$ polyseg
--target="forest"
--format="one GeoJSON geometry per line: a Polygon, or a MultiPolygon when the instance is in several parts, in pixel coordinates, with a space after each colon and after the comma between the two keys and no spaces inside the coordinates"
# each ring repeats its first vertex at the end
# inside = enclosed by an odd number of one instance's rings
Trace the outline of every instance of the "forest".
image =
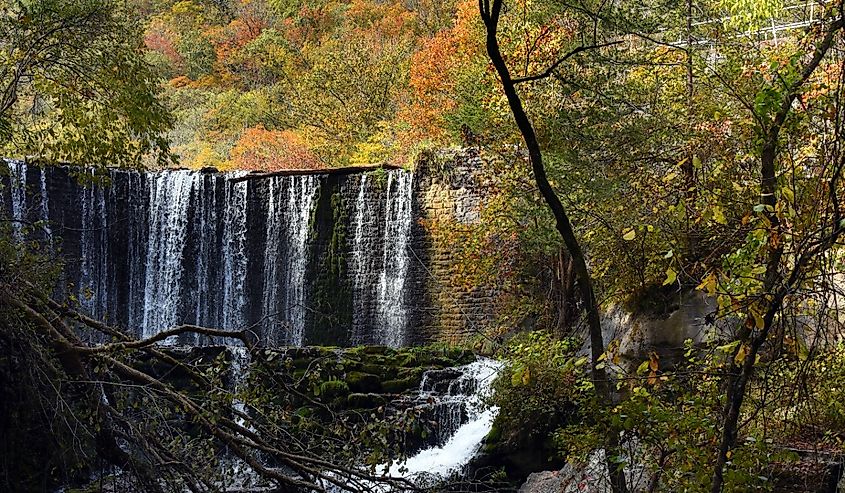
{"type": "Polygon", "coordinates": [[[845,2],[838,0],[0,0],[0,492],[492,492],[551,493],[752,492],[845,492],[845,279],[845,182],[845,2]]]}

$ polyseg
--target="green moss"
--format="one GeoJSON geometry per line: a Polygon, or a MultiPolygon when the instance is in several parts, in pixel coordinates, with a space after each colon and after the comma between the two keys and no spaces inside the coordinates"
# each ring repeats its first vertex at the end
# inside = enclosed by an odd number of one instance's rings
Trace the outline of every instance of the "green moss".
{"type": "Polygon", "coordinates": [[[494,422],[492,426],[490,431],[485,438],[485,442],[492,444],[500,441],[502,434],[501,429],[498,423],[494,422]]]}
{"type": "Polygon", "coordinates": [[[368,373],[352,371],[354,372],[348,372],[346,378],[346,383],[348,384],[349,388],[356,392],[362,392],[366,393],[371,392],[376,392],[380,391],[382,386],[381,381],[378,376],[368,373]]]}
{"type": "Polygon", "coordinates": [[[324,195],[316,209],[320,208],[322,217],[315,219],[315,245],[327,245],[318,253],[319,257],[311,268],[311,275],[314,280],[312,299],[315,307],[312,313],[316,314],[311,322],[309,342],[339,342],[344,345],[348,331],[352,323],[352,295],[348,280],[348,263],[347,254],[349,247],[346,232],[349,222],[343,197],[335,188],[336,184],[329,191],[323,190],[324,195]],[[329,220],[327,207],[331,212],[331,223],[329,220]]]}
{"type": "Polygon", "coordinates": [[[379,345],[374,345],[370,346],[363,346],[361,351],[365,354],[372,355],[382,355],[391,354],[395,352],[387,346],[379,345]]]}
{"type": "Polygon", "coordinates": [[[360,370],[364,372],[380,376],[383,379],[395,378],[397,374],[397,370],[395,367],[368,363],[361,365],[360,370]]]}
{"type": "Polygon", "coordinates": [[[420,364],[418,358],[413,354],[407,354],[403,355],[397,365],[405,368],[410,367],[417,366],[420,364]]]}
{"type": "Polygon", "coordinates": [[[380,394],[366,393],[352,393],[347,396],[347,403],[348,407],[358,409],[373,409],[386,404],[386,400],[380,394]]]}
{"type": "Polygon", "coordinates": [[[291,361],[292,366],[297,369],[306,369],[310,367],[316,358],[298,358],[291,361]]]}
{"type": "Polygon", "coordinates": [[[386,381],[382,382],[382,390],[386,393],[401,393],[417,386],[419,382],[415,379],[410,377],[408,378],[403,378],[391,380],[386,381]]]}
{"type": "Polygon", "coordinates": [[[363,364],[358,360],[348,358],[344,357],[344,358],[340,360],[339,365],[346,371],[354,371],[363,369],[363,364]]]}
{"type": "Polygon", "coordinates": [[[305,406],[299,408],[294,412],[294,416],[301,418],[308,418],[312,416],[314,412],[312,408],[305,406]]]}
{"type": "Polygon", "coordinates": [[[350,392],[350,388],[345,381],[338,380],[330,380],[320,384],[319,391],[321,397],[325,400],[341,396],[345,396],[350,392]]]}
{"type": "Polygon", "coordinates": [[[413,379],[417,382],[421,381],[422,376],[425,371],[425,368],[417,367],[410,368],[400,368],[397,373],[397,378],[402,379],[413,379]]]}

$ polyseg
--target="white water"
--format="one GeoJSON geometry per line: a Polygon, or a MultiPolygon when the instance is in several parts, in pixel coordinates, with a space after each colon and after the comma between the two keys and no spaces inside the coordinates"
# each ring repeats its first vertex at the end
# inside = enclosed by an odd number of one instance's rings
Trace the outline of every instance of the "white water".
{"type": "Polygon", "coordinates": [[[128,230],[127,246],[129,260],[128,298],[127,317],[129,326],[134,328],[141,327],[144,321],[144,288],[146,265],[144,260],[147,252],[146,243],[146,193],[144,176],[139,173],[130,173],[128,177],[128,193],[130,200],[128,205],[129,215],[134,219],[129,221],[128,230]]]}
{"type": "Polygon", "coordinates": [[[212,273],[213,265],[216,261],[218,212],[213,176],[201,176],[194,192],[193,203],[197,204],[195,218],[196,238],[199,243],[194,267],[195,283],[195,290],[193,294],[194,312],[194,319],[197,324],[204,326],[214,326],[218,320],[214,292],[217,282],[212,273]]]}
{"type": "Polygon", "coordinates": [[[409,173],[393,172],[388,174],[385,221],[383,262],[378,285],[378,314],[382,335],[381,342],[391,347],[399,347],[405,344],[405,329],[407,322],[407,313],[405,299],[405,282],[409,265],[407,249],[410,237],[412,221],[412,201],[413,175],[409,173]],[[393,188],[394,176],[396,181],[395,192],[393,188]],[[394,192],[395,198],[390,197],[394,192]]]}
{"type": "Polygon", "coordinates": [[[13,233],[15,240],[19,242],[23,242],[23,228],[25,219],[26,207],[26,181],[27,165],[24,161],[8,160],[7,163],[10,171],[11,199],[11,214],[13,233]]]}
{"type": "Polygon", "coordinates": [[[309,225],[314,202],[319,192],[319,180],[315,175],[295,177],[287,177],[291,189],[288,194],[288,203],[285,209],[288,214],[286,237],[287,243],[287,251],[285,257],[286,276],[285,281],[285,306],[290,322],[291,333],[290,343],[296,346],[302,346],[304,339],[306,311],[306,298],[305,285],[307,254],[307,244],[309,236],[309,225]]]}
{"type": "Polygon", "coordinates": [[[81,254],[80,277],[77,295],[80,305],[86,312],[97,318],[105,318],[105,311],[108,304],[108,277],[107,234],[108,220],[106,204],[106,195],[103,187],[94,184],[94,174],[92,170],[88,185],[80,188],[80,201],[82,212],[82,230],[80,234],[80,250],[81,254]]]}
{"type": "Polygon", "coordinates": [[[368,174],[361,174],[358,186],[358,193],[356,198],[353,223],[354,229],[352,252],[353,294],[353,312],[351,340],[352,344],[359,344],[366,343],[366,329],[370,316],[365,307],[370,295],[370,284],[367,274],[372,271],[369,264],[372,257],[365,239],[365,232],[372,227],[368,224],[368,218],[374,218],[367,206],[368,174]]]}
{"type": "MultiPolygon", "coordinates": [[[[43,230],[36,238],[50,248],[54,231],[71,232],[63,250],[70,256],[72,293],[86,313],[125,327],[144,338],[183,322],[237,331],[258,321],[261,316],[273,320],[256,325],[272,343],[299,345],[305,342],[311,281],[307,275],[315,239],[311,224],[321,182],[320,176],[293,176],[234,182],[246,173],[210,174],[191,171],[141,172],[109,169],[109,183],[73,184],[72,196],[50,196],[56,186],[67,187],[67,172],[48,167],[27,178],[27,163],[6,160],[10,173],[9,199],[14,235],[20,242],[30,238],[24,221],[43,220],[43,230]],[[265,240],[257,254],[253,242],[265,240]],[[57,222],[49,225],[51,211],[57,222]],[[260,193],[265,185],[270,189],[266,195],[260,193]]],[[[353,314],[349,334],[353,343],[399,346],[408,343],[409,315],[407,288],[410,267],[409,250],[412,224],[413,176],[400,170],[390,170],[378,180],[371,175],[350,176],[341,185],[348,202],[341,201],[351,222],[347,227],[348,271],[343,281],[351,288],[353,314]]],[[[207,338],[198,338],[190,343],[208,343],[207,338]]]]}
{"type": "MultiPolygon", "coordinates": [[[[451,431],[451,436],[443,445],[430,447],[420,451],[403,462],[377,467],[376,474],[394,478],[405,478],[421,489],[435,486],[438,480],[448,479],[450,475],[461,472],[480,449],[483,440],[491,430],[493,422],[498,412],[498,407],[486,407],[483,400],[491,394],[493,380],[503,366],[501,362],[486,358],[480,358],[474,362],[454,369],[463,373],[451,383],[446,396],[439,396],[427,386],[428,379],[423,378],[419,388],[419,398],[422,403],[438,399],[465,407],[468,419],[451,431]],[[459,392],[472,389],[471,393],[465,395],[459,392]]],[[[371,492],[386,493],[394,490],[382,484],[363,483],[371,492]]],[[[330,484],[325,484],[327,490],[333,493],[347,491],[330,484]]]]}
{"type": "Polygon", "coordinates": [[[39,183],[40,189],[39,220],[41,221],[47,247],[51,250],[53,249],[53,236],[49,221],[49,204],[46,175],[46,167],[40,167],[40,174],[39,183]]]}
{"type": "MultiPolygon", "coordinates": [[[[428,448],[419,452],[402,463],[392,464],[388,472],[389,476],[408,478],[413,481],[418,480],[430,481],[431,479],[444,478],[461,471],[477,453],[485,437],[489,433],[498,411],[498,407],[486,407],[483,401],[492,391],[491,385],[496,375],[503,366],[501,362],[485,358],[480,358],[474,362],[456,369],[463,373],[458,379],[450,384],[449,395],[444,398],[445,402],[451,400],[453,404],[464,404],[467,414],[467,421],[457,428],[445,444],[428,448]],[[452,395],[452,393],[467,387],[474,387],[474,391],[468,395],[452,395]]],[[[419,388],[422,398],[431,394],[424,379],[419,388]]],[[[439,423],[440,427],[449,423],[439,423]]]]}
{"type": "Polygon", "coordinates": [[[149,231],[144,298],[143,337],[150,337],[176,324],[181,293],[183,269],[182,264],[188,220],[188,207],[191,191],[201,176],[196,172],[177,171],[153,173],[148,175],[150,196],[149,231]]]}
{"type": "MultiPolygon", "coordinates": [[[[223,243],[222,247],[223,255],[223,303],[222,328],[229,330],[241,329],[244,324],[244,309],[246,304],[245,283],[247,271],[246,239],[247,225],[247,185],[246,181],[236,182],[226,181],[225,186],[225,202],[223,243]]],[[[235,173],[233,177],[242,177],[246,173],[235,173]]]]}

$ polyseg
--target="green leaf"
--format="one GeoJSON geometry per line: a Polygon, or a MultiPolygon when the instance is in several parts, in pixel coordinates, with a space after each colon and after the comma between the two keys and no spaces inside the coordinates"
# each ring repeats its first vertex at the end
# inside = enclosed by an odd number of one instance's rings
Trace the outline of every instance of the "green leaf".
{"type": "Polygon", "coordinates": [[[635,239],[636,237],[636,232],[634,229],[630,228],[623,234],[623,240],[627,241],[631,241],[635,239]]]}

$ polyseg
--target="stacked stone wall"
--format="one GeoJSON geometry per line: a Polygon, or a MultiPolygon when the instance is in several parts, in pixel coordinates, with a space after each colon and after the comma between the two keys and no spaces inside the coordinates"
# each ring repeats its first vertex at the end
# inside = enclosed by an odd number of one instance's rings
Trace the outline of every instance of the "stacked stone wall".
{"type": "Polygon", "coordinates": [[[418,184],[415,197],[417,217],[414,234],[418,267],[424,267],[424,271],[414,276],[419,286],[423,286],[425,304],[418,308],[419,315],[416,321],[417,330],[431,340],[450,343],[465,343],[487,330],[494,321],[497,291],[496,286],[476,286],[469,288],[457,284],[454,273],[461,251],[460,239],[449,237],[445,231],[437,231],[437,227],[450,222],[467,225],[476,225],[480,219],[481,207],[490,190],[490,179],[484,174],[484,163],[478,152],[472,149],[435,152],[422,157],[417,164],[415,178],[418,184]]]}

